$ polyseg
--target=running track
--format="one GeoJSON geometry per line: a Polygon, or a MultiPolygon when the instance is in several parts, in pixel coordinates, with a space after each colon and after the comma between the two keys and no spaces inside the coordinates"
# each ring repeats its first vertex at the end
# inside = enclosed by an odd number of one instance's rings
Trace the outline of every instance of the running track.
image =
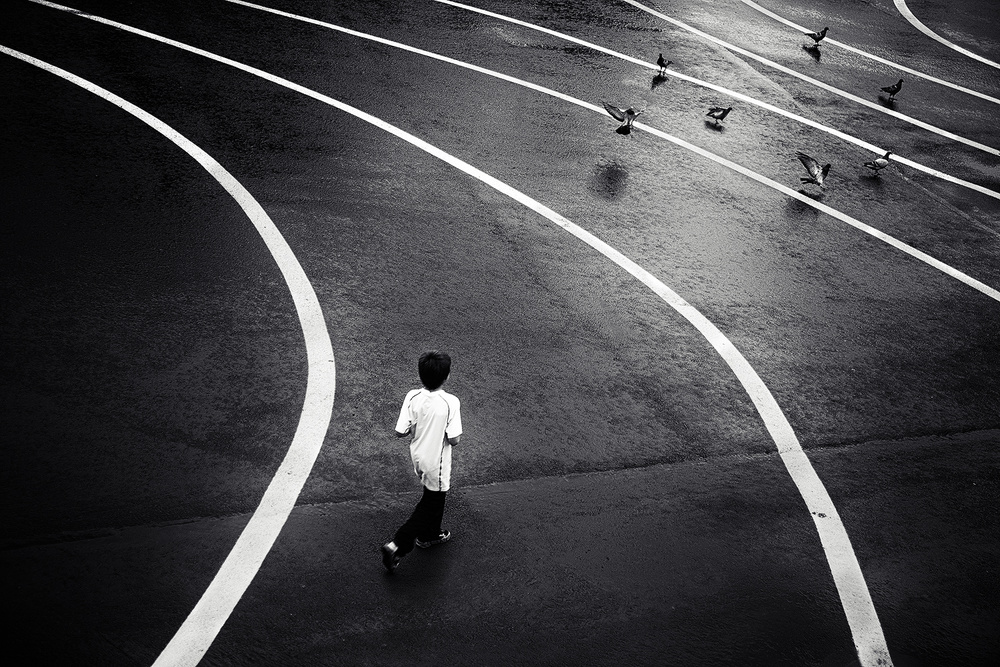
{"type": "MultiPolygon", "coordinates": [[[[980,292],[982,296],[994,298],[996,293],[994,288],[990,287],[990,280],[995,278],[996,270],[995,272],[996,244],[995,239],[996,235],[995,218],[989,214],[991,204],[986,201],[973,207],[971,213],[968,209],[970,198],[963,197],[963,201],[949,201],[942,195],[954,194],[954,191],[940,191],[935,195],[935,189],[941,187],[938,185],[930,185],[931,189],[927,189],[927,184],[919,185],[913,182],[911,177],[907,178],[905,174],[900,174],[902,182],[909,184],[914,187],[918,187],[920,193],[927,193],[920,196],[928,198],[926,202],[919,201],[920,197],[917,197],[918,201],[907,204],[906,205],[912,206],[914,211],[920,211],[922,206],[924,212],[922,218],[929,221],[937,217],[936,215],[928,215],[926,212],[929,201],[932,206],[939,207],[941,211],[946,211],[949,218],[947,225],[941,225],[935,228],[935,226],[941,224],[936,220],[919,239],[922,243],[932,243],[934,252],[940,252],[945,259],[944,261],[934,259],[938,266],[946,268],[945,275],[960,276],[968,276],[967,272],[983,276],[983,280],[987,282],[980,282],[979,280],[971,279],[965,280],[974,286],[978,285],[981,287],[976,287],[980,292]],[[974,245],[971,241],[971,237],[977,234],[981,235],[986,240],[986,244],[980,244],[975,252],[964,252],[970,247],[974,245]],[[963,270],[957,269],[947,262],[962,266],[963,270]],[[950,236],[952,237],[952,242],[946,242],[943,240],[950,236]],[[955,228],[961,226],[960,230],[955,228]]],[[[854,642],[864,664],[877,664],[878,659],[884,659],[884,654],[878,647],[879,643],[885,641],[870,634],[872,627],[870,619],[865,621],[851,622],[852,633],[854,638],[854,642]]],[[[841,220],[848,220],[857,222],[860,219],[871,219],[870,210],[866,210],[867,216],[861,215],[860,210],[851,210],[852,205],[856,207],[858,203],[849,201],[850,197],[846,197],[837,201],[837,205],[830,204],[833,208],[826,208],[825,204],[819,206],[819,210],[833,213],[835,220],[839,215],[841,220]],[[838,204],[842,209],[846,209],[850,213],[842,212],[837,207],[838,204]]],[[[679,139],[673,135],[667,135],[659,131],[655,130],[656,124],[651,121],[648,127],[653,130],[653,136],[657,136],[657,132],[664,138],[671,138],[674,143],[682,147],[688,146],[693,153],[697,156],[703,157],[708,156],[716,156],[716,161],[719,162],[718,153],[712,151],[711,146],[706,150],[688,142],[688,139],[679,139]]],[[[657,248],[662,249],[666,246],[661,245],[657,245],[655,241],[649,245],[649,247],[641,252],[648,259],[639,261],[642,266],[648,265],[653,268],[658,265],[662,265],[665,258],[656,252],[657,248]],[[649,249],[654,251],[652,255],[649,254],[649,249]]],[[[953,153],[944,155],[948,159],[952,161],[948,168],[955,172],[960,173],[964,171],[963,176],[967,176],[975,172],[974,168],[969,172],[969,157],[962,158],[953,153]]],[[[809,207],[814,207],[813,200],[806,196],[784,186],[770,186],[775,190],[809,207]]],[[[767,151],[762,151],[758,149],[755,151],[744,151],[737,159],[738,164],[742,164],[748,160],[753,161],[758,161],[760,164],[767,165],[767,151]],[[761,157],[765,158],[761,161],[761,157]]],[[[744,176],[751,176],[759,183],[776,183],[775,179],[771,178],[752,168],[750,170],[742,166],[734,171],[744,176]]],[[[652,288],[654,283],[658,284],[664,289],[669,290],[644,268],[640,269],[638,265],[634,269],[630,269],[626,266],[629,271],[638,277],[640,273],[647,278],[639,278],[645,282],[652,288]]],[[[898,210],[893,210],[904,208],[905,206],[900,206],[902,200],[895,200],[887,203],[883,201],[882,205],[892,212],[894,216],[901,216],[896,219],[908,219],[912,221],[913,217],[907,218],[898,210]]],[[[840,588],[841,597],[850,618],[853,607],[853,594],[848,587],[846,594],[844,588],[840,588]]],[[[977,410],[976,403],[970,407],[966,406],[966,416],[958,418],[958,414],[952,416],[948,418],[953,420],[957,418],[963,420],[963,423],[967,423],[970,418],[973,422],[977,419],[974,416],[977,410]]],[[[697,164],[694,166],[685,167],[693,183],[697,181],[697,174],[704,174],[704,164],[697,164]]],[[[715,325],[711,325],[712,330],[717,332],[708,336],[709,341],[722,335],[721,340],[725,341],[724,347],[729,348],[732,344],[715,327],[715,325]]],[[[640,249],[644,246],[636,246],[636,237],[630,239],[628,235],[622,237],[622,241],[625,245],[631,243],[636,250],[634,251],[637,256],[640,254],[640,249]]],[[[695,143],[704,143],[705,131],[704,127],[699,134],[692,134],[688,137],[695,143]]],[[[577,229],[576,226],[570,223],[560,216],[556,215],[553,219],[559,225],[565,228],[570,227],[577,229]],[[562,220],[566,222],[558,222],[562,220]]],[[[501,43],[511,43],[510,35],[499,30],[493,26],[492,30],[501,37],[501,43]]],[[[692,307],[687,302],[674,296],[669,298],[668,303],[672,300],[679,305],[682,309],[692,307]]],[[[759,392],[744,381],[744,388],[750,392],[750,396],[756,401],[759,392]]],[[[880,227],[885,223],[891,224],[890,216],[884,214],[879,217],[877,222],[880,227]]],[[[826,512],[813,511],[814,518],[818,515],[827,516],[836,512],[830,505],[826,512]]],[[[834,563],[839,562],[836,555],[830,555],[830,550],[827,546],[828,558],[833,558],[830,562],[834,568],[835,578],[836,578],[837,567],[833,566],[834,563]]],[[[898,248],[901,245],[912,249],[912,245],[897,240],[890,234],[887,238],[892,239],[898,248]]],[[[942,431],[937,428],[933,428],[928,431],[918,428],[909,432],[917,434],[924,432],[929,432],[938,433],[942,431]]],[[[553,195],[549,195],[554,197],[556,201],[562,201],[568,210],[573,208],[567,200],[563,199],[558,195],[553,195]]],[[[989,406],[990,396],[977,397],[979,403],[985,406],[989,406]]],[[[701,260],[708,258],[703,249],[700,255],[696,252],[692,253],[691,257],[701,260]]],[[[761,412],[768,429],[772,429],[766,414],[766,410],[761,412]]],[[[172,658],[167,654],[163,654],[166,655],[165,664],[181,664],[179,663],[174,663],[172,658]]],[[[823,522],[817,520],[817,526],[822,536],[823,533],[823,522]]],[[[585,211],[578,206],[574,207],[580,209],[582,218],[590,218],[585,211]]],[[[866,606],[871,610],[871,614],[874,615],[870,601],[862,605],[862,609],[866,606]]],[[[830,428],[831,435],[830,436],[832,443],[837,441],[834,435],[834,429],[830,428]]],[[[831,135],[829,131],[830,126],[824,125],[821,131],[831,135]]],[[[671,170],[670,165],[658,164],[661,169],[671,170]]],[[[861,586],[858,590],[867,595],[863,580],[861,586]]],[[[776,403],[774,408],[769,408],[768,410],[776,410],[778,415],[782,414],[776,403]]],[[[575,234],[589,237],[589,233],[580,230],[580,233],[574,232],[575,234]]],[[[949,138],[951,133],[937,133],[944,138],[949,138]]],[[[615,181],[611,181],[610,185],[612,188],[620,186],[615,181]]],[[[987,319],[983,322],[988,323],[992,318],[995,322],[995,317],[987,315],[987,319]]],[[[634,456],[634,453],[625,453],[626,460],[634,456]]],[[[988,431],[989,425],[988,420],[984,426],[980,426],[979,431],[985,427],[988,431]]],[[[734,301],[730,301],[731,304],[742,303],[742,299],[738,299],[734,301]]],[[[296,16],[300,16],[309,15],[305,11],[296,14],[296,16]]],[[[456,146],[461,149],[463,142],[461,138],[456,146]]],[[[756,382],[761,382],[756,372],[750,371],[757,378],[756,382]]],[[[849,192],[852,187],[850,183],[846,183],[846,188],[849,192]]],[[[539,210],[539,205],[531,205],[537,211],[545,213],[539,210]]],[[[977,316],[972,316],[972,319],[966,318],[971,322],[975,322],[977,316]]],[[[792,465],[789,468],[795,478],[795,471],[792,465]]],[[[989,408],[985,407],[985,414],[990,416],[989,408]]],[[[591,111],[597,110],[600,111],[598,107],[592,105],[591,111]]],[[[996,185],[990,184],[982,188],[988,192],[990,185],[996,185]]],[[[808,492],[806,496],[807,506],[810,502],[808,492]]],[[[207,650],[209,644],[205,644],[201,651],[207,650]]],[[[726,164],[729,162],[723,158],[720,164],[726,164]]],[[[778,446],[778,450],[783,451],[782,446],[779,441],[778,446]]],[[[822,485],[817,479],[818,489],[822,489],[822,485]]],[[[260,34],[261,27],[258,25],[256,34],[260,34]]],[[[924,256],[924,253],[918,251],[916,256],[924,256]]],[[[515,42],[515,46],[520,46],[521,48],[525,45],[515,42]]],[[[272,25],[268,23],[267,28],[269,30],[273,29],[272,25]]],[[[774,120],[769,119],[764,123],[774,123],[774,120]]],[[[988,358],[984,366],[988,369],[989,363],[988,358]]],[[[881,265],[885,260],[884,257],[878,261],[881,265]]],[[[991,306],[981,306],[987,308],[986,313],[992,312],[988,310],[991,306]]],[[[587,95],[579,94],[583,99],[587,99],[587,95]]],[[[908,193],[905,198],[912,198],[912,194],[908,193]]],[[[991,284],[995,286],[998,282],[994,279],[991,284]]],[[[853,186],[856,195],[858,191],[857,186],[853,186]]],[[[656,157],[650,163],[657,164],[656,157]]],[[[884,271],[884,267],[880,267],[877,272],[884,271]]],[[[751,348],[755,345],[751,339],[747,340],[751,342],[751,348]]],[[[484,477],[482,481],[490,481],[488,477],[484,477]]],[[[123,18],[123,24],[128,24],[129,22],[123,18]]],[[[917,214],[915,219],[921,219],[921,215],[917,214]]],[[[723,351],[721,355],[725,358],[727,353],[723,351]]],[[[651,92],[656,93],[656,87],[654,86],[651,92]]],[[[550,210],[560,208],[552,205],[552,209],[545,209],[550,210]]],[[[602,465],[598,464],[598,468],[603,468],[606,464],[602,465]]],[[[850,551],[850,544],[846,543],[848,551],[850,551]]],[[[935,393],[934,398],[939,400],[939,396],[935,393]]],[[[495,68],[489,71],[495,71],[503,68],[495,68]]],[[[971,202],[978,202],[973,196],[971,202]]],[[[522,203],[526,203],[528,200],[522,198],[522,203]]],[[[854,226],[863,226],[868,227],[863,223],[854,226]]],[[[982,369],[977,369],[977,372],[986,372],[982,369]]],[[[880,400],[876,397],[874,400],[877,404],[880,400]]],[[[431,144],[437,146],[437,142],[432,141],[431,144]]],[[[824,203],[829,203],[831,199],[826,199],[824,203]]],[[[875,424],[870,424],[867,428],[872,428],[875,424]]],[[[856,132],[860,133],[863,128],[859,128],[856,132]]],[[[878,629],[877,635],[881,635],[881,630],[878,629]]],[[[280,470],[276,480],[281,477],[280,470]]],[[[228,611],[222,619],[224,621],[228,613],[228,611]]],[[[678,165],[673,165],[675,172],[678,165]]],[[[654,292],[661,288],[654,287],[654,292]]],[[[657,210],[656,208],[651,208],[651,212],[657,210]]],[[[791,435],[792,440],[795,441],[795,436],[791,435]]],[[[899,259],[894,259],[893,262],[899,262],[899,259]]],[[[333,23],[325,23],[326,27],[333,23]]],[[[407,81],[406,77],[403,77],[402,81],[407,81]]],[[[619,253],[615,249],[612,254],[619,253]]],[[[614,175],[614,172],[605,172],[610,174],[614,175]]],[[[616,260],[621,265],[623,261],[616,260]]],[[[765,168],[760,170],[767,173],[765,168]]],[[[862,195],[861,200],[867,199],[862,195]]],[[[212,641],[210,636],[207,643],[212,641]]],[[[428,49],[429,53],[435,49],[428,49]]],[[[788,114],[782,116],[787,119],[788,114]]],[[[605,231],[608,231],[609,227],[605,227],[605,231]]],[[[314,90],[306,87],[305,90],[314,90]]],[[[760,123],[760,118],[755,121],[760,123]]],[[[721,146],[716,146],[716,151],[721,146]]],[[[939,152],[936,157],[941,157],[939,152]]],[[[931,266],[936,266],[932,261],[931,266]]],[[[988,331],[988,326],[983,331],[988,331]]],[[[78,21],[81,19],[72,17],[78,21]]],[[[603,236],[599,232],[597,236],[603,236]]],[[[630,255],[633,253],[627,252],[625,253],[630,255]]],[[[996,307],[994,301],[992,307],[996,307]]],[[[761,389],[766,393],[767,389],[761,389]]],[[[992,414],[995,418],[995,410],[992,414]]],[[[811,428],[817,428],[814,424],[811,428]]],[[[197,651],[195,655],[201,655],[197,651]]],[[[724,201],[725,197],[719,198],[724,201]]],[[[799,446],[796,441],[795,447],[799,446]]],[[[466,135],[455,135],[463,137],[466,135]]],[[[878,233],[885,235],[882,231],[878,233]]],[[[857,260],[851,263],[856,264],[857,260]]],[[[522,166],[518,162],[518,167],[522,166]]],[[[972,181],[962,181],[968,183],[972,181]]],[[[773,194],[768,196],[773,198],[773,194]]],[[[695,244],[692,248],[697,248],[695,244]]],[[[665,264],[669,266],[669,261],[665,264]]],[[[693,312],[697,313],[699,311],[695,310],[693,312]]],[[[742,363],[747,363],[744,359],[742,363]]],[[[967,428],[959,430],[969,430],[967,428]]],[[[470,60],[466,57],[465,61],[470,60]]],[[[842,146],[839,150],[843,151],[842,146]]],[[[399,40],[403,42],[408,40],[399,40]]],[[[890,252],[887,250],[881,252],[890,252]]],[[[620,463],[613,465],[622,465],[620,463]]],[[[308,463],[305,468],[308,469],[308,463]]],[[[828,498],[827,500],[823,502],[829,502],[828,498]]],[[[839,550],[844,547],[838,547],[839,550]]],[[[264,71],[265,67],[260,70],[264,71]]],[[[586,466],[581,469],[585,470],[586,466]]],[[[614,33],[614,29],[610,32],[614,33]]],[[[683,136],[683,132],[679,133],[683,136]]],[[[707,135],[711,138],[711,134],[707,135]]],[[[695,218],[699,217],[695,214],[695,218]]],[[[906,284],[914,284],[910,282],[906,284]]],[[[810,381],[814,381],[811,377],[810,381]]],[[[787,461],[785,465],[789,465],[787,461]]],[[[687,129],[690,129],[690,124],[687,129]]],[[[957,131],[955,136],[958,136],[957,131]]],[[[606,256],[609,253],[605,252],[606,256]]],[[[716,310],[719,307],[715,306],[716,310]]],[[[793,405],[796,402],[792,401],[793,405]]],[[[781,417],[782,421],[785,418],[781,417]]],[[[293,296],[295,292],[293,289],[293,296]]],[[[710,300],[706,303],[712,302],[710,300]]],[[[877,621],[875,621],[877,628],[877,621]]],[[[761,108],[767,108],[762,106],[761,108]]],[[[526,190],[531,188],[525,188],[526,190]]],[[[702,317],[699,313],[699,317],[702,317]]],[[[699,410],[704,408],[698,408],[699,410]]],[[[911,424],[910,428],[913,428],[911,424]]],[[[877,430],[872,432],[878,432],[877,430]]],[[[914,253],[909,254],[914,255],[914,253]]]]}

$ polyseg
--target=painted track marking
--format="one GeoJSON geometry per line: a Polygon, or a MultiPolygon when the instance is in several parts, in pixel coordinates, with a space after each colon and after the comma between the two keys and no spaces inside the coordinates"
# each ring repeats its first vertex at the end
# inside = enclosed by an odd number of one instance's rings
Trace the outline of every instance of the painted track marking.
{"type": "MultiPolygon", "coordinates": [[[[951,82],[921,72],[900,64],[888,60],[841,42],[828,36],[823,40],[823,44],[829,44],[876,61],[912,75],[980,98],[996,104],[1000,104],[1000,99],[985,94],[951,82]]],[[[810,33],[812,29],[804,27],[774,13],[751,0],[739,0],[746,5],[802,33],[810,33]]]]}
{"type": "MultiPolygon", "coordinates": [[[[880,156],[887,150],[856,137],[749,96],[681,73],[674,70],[669,70],[670,76],[709,89],[754,105],[837,137],[880,156]]],[[[437,2],[484,15],[544,33],[653,70],[659,70],[657,65],[566,34],[504,15],[460,3],[453,0],[432,0],[437,2]]],[[[894,153],[892,160],[933,176],[989,196],[1000,200],[1000,193],[977,184],[969,182],[894,153]]],[[[277,12],[242,0],[227,0],[235,3],[277,12]]]]}
{"type": "Polygon", "coordinates": [[[955,44],[937,34],[920,21],[909,9],[904,0],[893,0],[895,6],[902,16],[921,32],[935,40],[962,54],[996,68],[1000,68],[1000,64],[955,44]]]}
{"type": "MultiPolygon", "coordinates": [[[[734,372],[754,404],[775,444],[779,455],[804,501],[817,529],[859,656],[864,667],[891,664],[884,636],[862,572],[844,526],[832,501],[779,406],[761,378],[728,338],[697,310],[653,275],[606,243],[539,202],[486,173],[403,130],[349,105],[276,76],[226,58],[143,31],[74,10],[69,10],[78,15],[146,36],[232,66],[330,105],[384,130],[473,177],[541,215],[607,257],[645,285],[698,329],[734,372]]],[[[46,1],[47,6],[63,9],[46,1]]]]}
{"type": "Polygon", "coordinates": [[[244,530],[205,592],[158,659],[155,665],[196,665],[207,650],[256,574],[287,519],[320,451],[331,419],[335,390],[335,363],[332,346],[322,310],[312,285],[291,249],[269,216],[249,192],[217,161],[185,137],[156,117],[109,91],[58,67],[1,45],[0,51],[71,82],[124,110],[157,131],[191,156],[232,196],[244,211],[269,249],[290,290],[304,336],[308,366],[306,391],[298,425],[289,449],[244,530]]]}
{"type": "Polygon", "coordinates": [[[666,15],[635,0],[620,0],[643,11],[734,52],[739,53],[777,70],[874,110],[927,130],[944,137],[993,155],[1000,156],[1000,150],[980,143],[879,105],[791,69],[747,50],[724,41],[666,15]]]}

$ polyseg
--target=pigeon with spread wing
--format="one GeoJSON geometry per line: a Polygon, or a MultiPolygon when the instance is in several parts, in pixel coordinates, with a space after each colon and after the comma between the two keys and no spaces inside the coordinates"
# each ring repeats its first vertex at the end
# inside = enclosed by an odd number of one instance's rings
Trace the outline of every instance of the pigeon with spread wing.
{"type": "Polygon", "coordinates": [[[824,39],[828,31],[829,27],[824,27],[821,31],[815,32],[805,33],[807,37],[811,38],[817,45],[824,39]]]}
{"type": "Polygon", "coordinates": [[[822,189],[826,189],[824,182],[832,165],[830,163],[820,167],[819,162],[810,156],[798,150],[796,154],[809,174],[809,177],[800,177],[801,183],[813,183],[817,185],[822,189]]]}
{"type": "Polygon", "coordinates": [[[636,110],[632,107],[623,110],[616,106],[605,102],[603,106],[612,117],[622,123],[616,131],[622,134],[630,134],[633,122],[644,111],[640,110],[636,110]]]}

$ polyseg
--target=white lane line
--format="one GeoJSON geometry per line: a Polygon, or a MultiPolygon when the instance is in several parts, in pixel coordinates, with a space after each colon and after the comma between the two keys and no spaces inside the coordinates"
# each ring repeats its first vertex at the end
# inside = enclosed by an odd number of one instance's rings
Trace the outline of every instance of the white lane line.
{"type": "MultiPolygon", "coordinates": [[[[889,235],[788,187],[729,160],[643,123],[635,122],[633,127],[655,135],[735,171],[850,225],[964,283],[996,301],[1000,301],[999,291],[889,235]]],[[[604,108],[515,77],[389,40],[339,26],[238,0],[228,0],[284,17],[302,21],[432,58],[516,84],[590,110],[604,117],[606,113],[604,108]]],[[[113,21],[74,10],[65,9],[86,18],[147,37],[229,65],[279,84],[339,108],[341,104],[317,92],[260,70],[188,45],[113,21]]],[[[55,8],[63,8],[45,0],[32,1],[55,8]]]]}
{"type": "MultiPolygon", "coordinates": [[[[881,156],[887,150],[856,137],[749,96],[681,73],[671,68],[670,76],[723,94],[759,107],[837,137],[881,156]]],[[[453,0],[432,0],[437,2],[484,15],[544,33],[653,70],[659,70],[658,66],[647,60],[642,60],[566,34],[504,15],[460,3],[453,0]]],[[[933,176],[989,196],[1000,200],[1000,193],[977,184],[969,182],[894,153],[893,160],[933,176]]],[[[262,7],[238,0],[228,1],[272,11],[262,7]]]]}
{"type": "Polygon", "coordinates": [[[304,336],[308,366],[306,391],[298,425],[288,451],[241,535],[203,595],[157,660],[155,666],[195,666],[207,650],[256,574],[287,519],[321,449],[332,415],[336,382],[334,353],[321,306],[309,280],[291,249],[269,216],[244,186],[211,156],[159,119],[131,103],[103,88],[62,69],[1,45],[0,51],[70,81],[129,113],[161,134],[194,158],[240,205],[268,247],[290,290],[304,336]]]}
{"type": "MultiPolygon", "coordinates": [[[[1000,99],[985,94],[921,72],[900,64],[888,60],[841,42],[828,36],[823,40],[823,44],[829,44],[876,61],[912,75],[983,99],[996,104],[1000,104],[1000,99]]],[[[806,28],[774,13],[751,0],[739,0],[744,4],[794,29],[800,33],[811,33],[815,28],[806,28]]]]}
{"type": "Polygon", "coordinates": [[[856,103],[955,141],[996,156],[1000,156],[1000,150],[980,143],[924,122],[912,117],[884,107],[791,69],[747,50],[724,41],[666,15],[635,0],[620,0],[643,11],[732,51],[739,53],[777,70],[856,103]]]}
{"type": "MultiPolygon", "coordinates": [[[[894,4],[899,12],[915,27],[924,34],[956,51],[974,59],[996,68],[1000,68],[1000,64],[955,44],[940,36],[925,25],[909,10],[904,0],[893,0],[894,4]]],[[[996,22],[987,26],[987,28],[996,28],[996,22]]]]}
{"type": "MultiPolygon", "coordinates": [[[[606,243],[539,202],[456,157],[378,118],[344,103],[281,78],[217,55],[133,28],[74,10],[67,11],[161,41],[230,65],[335,107],[386,131],[471,176],[546,218],[602,254],[639,280],[698,329],[734,372],[755,405],[814,521],[863,666],[891,665],[883,633],[862,572],[845,528],[829,495],[802,448],[794,432],[773,396],[761,378],[728,338],[697,310],[653,275],[606,243]]],[[[46,6],[62,7],[45,2],[46,6]]]]}

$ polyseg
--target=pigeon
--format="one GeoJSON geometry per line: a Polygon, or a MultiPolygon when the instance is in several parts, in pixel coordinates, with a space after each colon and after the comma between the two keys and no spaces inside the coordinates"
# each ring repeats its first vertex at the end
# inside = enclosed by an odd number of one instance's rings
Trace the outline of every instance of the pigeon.
{"type": "Polygon", "coordinates": [[[822,41],[825,37],[828,31],[828,27],[824,27],[821,32],[817,32],[805,33],[807,37],[809,37],[817,44],[822,41]]]}
{"type": "Polygon", "coordinates": [[[716,124],[723,120],[729,113],[732,109],[732,107],[725,108],[719,107],[711,107],[706,115],[714,119],[716,124]]]}
{"type": "Polygon", "coordinates": [[[634,121],[643,111],[630,107],[624,111],[613,105],[605,102],[604,107],[611,116],[622,123],[617,131],[621,134],[629,134],[631,130],[634,121]]]}
{"type": "Polygon", "coordinates": [[[813,183],[817,185],[822,189],[825,189],[824,181],[830,169],[831,165],[827,164],[821,168],[817,160],[799,150],[796,154],[809,174],[809,177],[800,177],[801,183],[813,183]]]}
{"type": "Polygon", "coordinates": [[[896,84],[889,86],[880,88],[881,90],[889,94],[888,101],[893,101],[896,94],[902,89],[903,79],[900,79],[896,84]]]}
{"type": "Polygon", "coordinates": [[[665,74],[667,67],[673,62],[669,60],[664,60],[662,52],[660,53],[656,63],[660,69],[660,74],[665,74]]]}
{"type": "Polygon", "coordinates": [[[872,170],[873,170],[875,176],[879,176],[880,170],[886,168],[889,164],[888,156],[892,153],[888,151],[883,156],[871,161],[864,163],[864,166],[872,170]]]}

